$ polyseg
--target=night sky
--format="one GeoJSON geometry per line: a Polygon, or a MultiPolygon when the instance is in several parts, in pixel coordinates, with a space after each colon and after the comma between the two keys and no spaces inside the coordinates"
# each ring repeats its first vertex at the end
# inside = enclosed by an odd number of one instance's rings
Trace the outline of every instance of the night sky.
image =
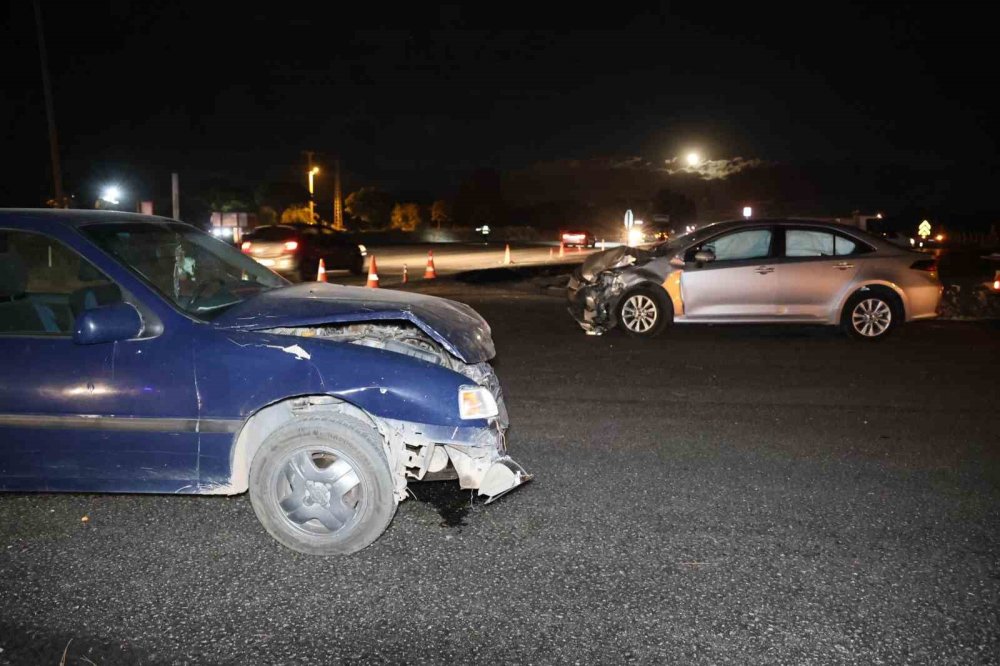
{"type": "MultiPolygon", "coordinates": [[[[746,2],[736,11],[708,3],[657,5],[630,14],[627,3],[605,3],[589,14],[566,2],[548,11],[541,6],[488,3],[485,9],[357,3],[366,9],[339,9],[348,3],[262,3],[262,11],[248,3],[114,2],[43,2],[66,189],[86,201],[101,183],[114,178],[148,197],[169,195],[169,171],[180,171],[185,185],[219,177],[251,187],[263,180],[294,180],[304,169],[303,149],[316,150],[321,162],[336,153],[344,159],[349,187],[376,183],[395,191],[446,193],[476,166],[515,171],[543,161],[639,157],[654,164],[696,148],[713,160],[740,157],[792,164],[905,166],[935,175],[927,206],[947,206],[967,212],[1000,209],[993,200],[998,168],[994,29],[978,4],[947,3],[920,10],[893,4],[797,3],[789,6],[746,2]]],[[[32,7],[26,0],[9,0],[4,9],[0,48],[5,76],[1,119],[5,174],[0,185],[0,206],[41,204],[50,190],[47,138],[32,7]]]]}

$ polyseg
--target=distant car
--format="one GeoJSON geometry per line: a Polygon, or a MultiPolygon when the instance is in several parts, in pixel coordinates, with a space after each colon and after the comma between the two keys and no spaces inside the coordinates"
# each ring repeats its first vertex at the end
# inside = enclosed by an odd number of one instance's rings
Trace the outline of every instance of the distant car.
{"type": "Polygon", "coordinates": [[[241,250],[261,264],[284,276],[300,281],[312,281],[316,278],[320,257],[324,260],[325,270],[348,270],[357,276],[363,273],[367,251],[364,245],[358,243],[351,235],[317,225],[297,224],[262,225],[242,237],[241,250]]]}
{"type": "Polygon", "coordinates": [[[984,256],[983,259],[987,260],[991,265],[993,272],[992,280],[988,280],[985,284],[993,293],[1000,294],[1000,252],[995,252],[989,255],[984,256]]]}
{"type": "Polygon", "coordinates": [[[596,238],[594,234],[589,231],[583,230],[571,230],[562,232],[560,236],[561,243],[565,246],[570,246],[592,248],[596,246],[596,238]]]}
{"type": "Polygon", "coordinates": [[[103,211],[0,211],[0,487],[0,491],[91,492],[233,495],[246,492],[262,525],[279,543],[306,554],[350,554],[374,542],[388,526],[411,482],[449,478],[490,501],[531,479],[507,454],[507,414],[499,381],[490,364],[495,348],[487,322],[466,304],[420,294],[318,283],[293,285],[232,247],[186,224],[161,218],[103,211]]]}
{"type": "Polygon", "coordinates": [[[571,278],[568,291],[571,313],[588,334],[600,334],[617,326],[633,336],[654,336],[670,323],[806,323],[840,325],[852,337],[865,340],[882,340],[904,321],[935,317],[942,292],[934,257],[900,248],[853,227],[800,220],[766,220],[718,222],[650,248],[621,247],[591,255],[571,278]]]}

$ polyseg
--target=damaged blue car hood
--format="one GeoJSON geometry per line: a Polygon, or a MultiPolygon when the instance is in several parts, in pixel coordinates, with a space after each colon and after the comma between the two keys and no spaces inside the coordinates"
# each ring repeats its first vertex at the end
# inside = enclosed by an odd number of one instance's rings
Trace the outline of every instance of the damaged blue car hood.
{"type": "Polygon", "coordinates": [[[465,304],[437,297],[401,291],[364,288],[321,283],[305,283],[266,292],[235,305],[211,322],[213,326],[226,329],[256,330],[273,328],[390,320],[411,322],[465,363],[477,363],[491,359],[496,354],[489,325],[475,310],[465,304]]]}

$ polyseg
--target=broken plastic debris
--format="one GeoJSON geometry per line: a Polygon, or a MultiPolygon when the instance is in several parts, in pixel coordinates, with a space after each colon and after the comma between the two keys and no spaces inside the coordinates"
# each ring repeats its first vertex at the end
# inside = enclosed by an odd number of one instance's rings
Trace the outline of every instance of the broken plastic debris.
{"type": "Polygon", "coordinates": [[[301,360],[307,360],[311,359],[311,355],[297,344],[286,347],[281,348],[281,350],[287,353],[291,354],[295,356],[301,360]]]}
{"type": "Polygon", "coordinates": [[[490,503],[502,495],[534,478],[529,474],[517,463],[508,457],[502,457],[492,464],[480,482],[479,491],[479,496],[487,496],[486,504],[490,503]]]}

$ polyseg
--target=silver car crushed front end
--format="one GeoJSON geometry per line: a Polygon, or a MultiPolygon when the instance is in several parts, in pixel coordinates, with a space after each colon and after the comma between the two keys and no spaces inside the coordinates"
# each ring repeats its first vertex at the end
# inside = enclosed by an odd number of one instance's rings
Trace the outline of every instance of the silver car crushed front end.
{"type": "Polygon", "coordinates": [[[567,286],[568,311],[588,335],[601,335],[617,324],[615,312],[619,298],[629,287],[640,282],[639,275],[621,270],[650,259],[650,253],[638,248],[622,247],[591,255],[572,275],[567,286]]]}

